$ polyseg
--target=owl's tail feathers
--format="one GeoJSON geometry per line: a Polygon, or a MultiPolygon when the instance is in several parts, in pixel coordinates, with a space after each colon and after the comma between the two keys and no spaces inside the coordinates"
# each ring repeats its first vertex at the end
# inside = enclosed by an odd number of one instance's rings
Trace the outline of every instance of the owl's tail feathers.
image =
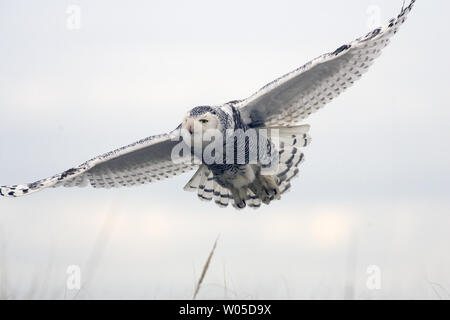
{"type": "Polygon", "coordinates": [[[206,171],[209,171],[205,165],[201,165],[192,177],[184,187],[184,190],[190,192],[198,191],[197,190],[198,188],[202,179],[203,175],[207,173],[206,171]]]}
{"type": "Polygon", "coordinates": [[[299,171],[298,166],[304,159],[304,155],[300,150],[305,147],[310,143],[311,139],[308,134],[309,128],[308,124],[303,126],[285,127],[273,127],[278,130],[279,145],[277,147],[279,154],[279,163],[276,172],[271,175],[267,175],[261,174],[259,165],[252,165],[256,176],[254,182],[240,189],[229,190],[229,189],[221,186],[214,180],[213,173],[208,169],[206,165],[201,165],[194,175],[184,187],[185,191],[197,192],[198,197],[203,201],[214,201],[219,207],[226,207],[231,204],[238,209],[242,209],[247,206],[256,209],[260,207],[262,203],[269,204],[273,200],[280,199],[281,195],[289,190],[291,180],[298,176],[299,171]]]}
{"type": "Polygon", "coordinates": [[[213,178],[213,174],[205,165],[201,165],[194,175],[184,187],[184,191],[197,192],[197,195],[201,201],[214,201],[220,208],[226,208],[230,204],[237,209],[242,209],[246,206],[256,209],[260,207],[262,202],[259,194],[250,189],[252,188],[244,187],[240,190],[234,190],[232,191],[218,184],[213,178]]]}
{"type": "Polygon", "coordinates": [[[255,174],[255,180],[248,186],[247,195],[245,202],[248,206],[255,208],[259,208],[262,203],[269,205],[271,201],[280,199],[282,194],[289,190],[290,186],[290,181],[297,176],[299,171],[297,167],[304,159],[304,155],[299,149],[305,147],[311,142],[311,138],[308,133],[310,128],[310,125],[298,125],[300,126],[280,127],[269,127],[270,137],[275,146],[278,151],[278,157],[276,165],[267,172],[262,170],[260,166],[253,166],[253,170],[255,174]]]}
{"type": "Polygon", "coordinates": [[[290,189],[292,180],[298,176],[299,172],[298,166],[304,161],[304,154],[300,149],[309,145],[311,141],[311,138],[308,133],[310,126],[308,125],[301,125],[303,126],[298,126],[283,128],[278,128],[280,131],[279,135],[280,137],[280,141],[278,149],[279,151],[279,164],[277,172],[274,177],[279,188],[281,194],[285,193],[290,189]]]}
{"type": "MultiPolygon", "coordinates": [[[[271,127],[267,129],[272,130],[277,130],[271,134],[278,133],[279,148],[278,148],[280,152],[286,148],[293,148],[291,147],[299,148],[306,147],[311,142],[311,138],[308,133],[310,129],[310,125],[298,125],[300,126],[280,127],[271,127]]],[[[273,142],[277,140],[276,140],[272,137],[273,142]]]]}
{"type": "Polygon", "coordinates": [[[201,165],[193,176],[185,186],[184,189],[185,191],[196,192],[200,200],[205,201],[214,201],[218,206],[223,208],[228,206],[232,197],[230,192],[228,189],[221,186],[215,181],[214,181],[212,172],[204,165],[201,165]]]}

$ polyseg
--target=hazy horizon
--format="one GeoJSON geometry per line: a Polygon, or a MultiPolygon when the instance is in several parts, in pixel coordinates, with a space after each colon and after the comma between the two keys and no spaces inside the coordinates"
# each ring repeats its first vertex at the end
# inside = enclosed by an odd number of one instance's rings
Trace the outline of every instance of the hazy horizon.
{"type": "MultiPolygon", "coordinates": [[[[300,175],[284,198],[258,210],[219,209],[214,203],[201,202],[195,194],[182,191],[192,172],[157,184],[113,190],[58,188],[15,199],[0,198],[0,298],[106,298],[191,299],[197,278],[216,237],[220,234],[217,249],[198,298],[327,299],[429,299],[450,298],[450,208],[449,191],[450,175],[448,74],[450,70],[448,34],[450,23],[445,15],[450,9],[450,3],[443,1],[418,1],[408,19],[365,76],[350,89],[304,122],[311,125],[312,144],[305,149],[306,161],[300,166],[300,175]],[[71,265],[81,266],[82,291],[66,290],[67,269],[71,265]],[[367,284],[369,266],[378,266],[381,273],[381,289],[369,289],[367,284]]],[[[368,32],[375,7],[382,25],[399,13],[403,1],[351,0],[344,6],[338,1],[231,1],[218,3],[196,0],[188,3],[157,1],[87,1],[18,1],[0,1],[0,185],[25,183],[53,175],[96,156],[148,136],[174,130],[187,110],[198,105],[213,105],[248,96],[277,77],[368,32]],[[68,27],[68,7],[82,10],[79,28],[68,27]]]]}

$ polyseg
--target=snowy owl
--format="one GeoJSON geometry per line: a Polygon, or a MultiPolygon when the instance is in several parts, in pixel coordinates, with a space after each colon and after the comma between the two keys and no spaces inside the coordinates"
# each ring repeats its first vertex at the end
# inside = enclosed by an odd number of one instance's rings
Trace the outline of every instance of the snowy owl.
{"type": "Polygon", "coordinates": [[[189,111],[176,129],[166,134],[152,136],[92,159],[80,165],[48,178],[29,184],[0,187],[0,195],[8,197],[18,197],[50,187],[80,187],[90,185],[95,188],[106,188],[138,185],[162,180],[192,170],[197,170],[183,189],[187,191],[196,191],[200,200],[211,201],[224,208],[230,204],[241,209],[247,206],[255,208],[279,199],[291,186],[291,182],[299,173],[298,165],[305,159],[302,150],[310,141],[308,125],[297,124],[332,100],[349,87],[365,73],[406,19],[416,0],[411,0],[408,6],[403,8],[398,16],[385,25],[352,42],[319,57],[268,84],[247,99],[233,101],[217,106],[198,106],[189,111]],[[214,132],[208,139],[204,139],[207,132],[214,132]]]}

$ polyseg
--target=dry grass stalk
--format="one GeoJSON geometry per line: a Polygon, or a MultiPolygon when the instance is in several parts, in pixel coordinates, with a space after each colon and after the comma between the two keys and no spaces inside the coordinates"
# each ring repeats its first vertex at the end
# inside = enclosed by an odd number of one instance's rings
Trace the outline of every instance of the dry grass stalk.
{"type": "Polygon", "coordinates": [[[199,279],[193,296],[193,300],[195,300],[197,296],[205,276],[208,269],[213,256],[217,245],[217,242],[219,238],[219,236],[218,236],[215,241],[212,249],[207,259],[202,271],[201,275],[199,279]]]}

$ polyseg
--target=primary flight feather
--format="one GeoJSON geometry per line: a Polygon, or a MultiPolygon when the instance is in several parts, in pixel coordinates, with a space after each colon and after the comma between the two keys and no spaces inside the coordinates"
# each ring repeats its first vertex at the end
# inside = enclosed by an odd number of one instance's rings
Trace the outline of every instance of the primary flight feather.
{"type": "MultiPolygon", "coordinates": [[[[150,137],[92,159],[78,166],[46,179],[23,185],[0,186],[0,196],[18,197],[50,187],[81,187],[90,185],[96,188],[106,188],[139,185],[161,180],[192,170],[198,169],[183,189],[196,192],[201,200],[213,201],[222,208],[231,205],[240,209],[246,206],[257,208],[281,197],[290,187],[291,180],[298,175],[298,166],[305,158],[301,150],[309,144],[310,138],[308,134],[309,126],[297,124],[332,100],[349,87],[365,73],[406,19],[416,0],[411,0],[408,6],[404,7],[396,18],[390,20],[386,26],[376,29],[352,42],[319,57],[268,84],[247,99],[232,101],[219,106],[199,106],[188,112],[179,126],[169,133],[150,137]],[[191,145],[189,161],[174,161],[174,150],[182,140],[193,143],[199,135],[203,138],[207,130],[215,130],[225,137],[232,136],[234,150],[225,149],[219,157],[215,152],[215,158],[223,161],[206,161],[204,156],[207,146],[203,143],[197,153],[191,145]],[[261,129],[276,131],[278,144],[274,144],[275,138],[259,133],[261,129]],[[240,146],[244,153],[243,161],[227,162],[229,156],[235,160],[240,146]],[[265,168],[276,162],[276,170],[268,173],[265,168]],[[257,149],[256,156],[252,162],[249,155],[257,149]],[[257,130],[253,140],[250,134],[251,130],[257,130]]],[[[222,147],[222,141],[215,144],[222,147]]]]}

